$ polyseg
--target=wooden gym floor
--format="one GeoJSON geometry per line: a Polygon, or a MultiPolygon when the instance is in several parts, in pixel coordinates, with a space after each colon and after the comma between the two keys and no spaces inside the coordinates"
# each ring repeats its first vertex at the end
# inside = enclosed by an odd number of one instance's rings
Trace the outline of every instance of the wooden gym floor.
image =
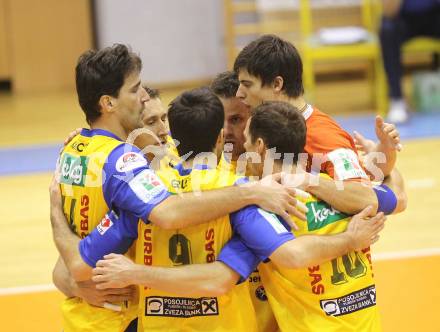
{"type": "MultiPolygon", "coordinates": [[[[404,148],[398,157],[398,166],[406,180],[409,203],[407,211],[400,215],[390,217],[379,243],[373,246],[379,303],[383,322],[384,331],[440,331],[440,285],[440,174],[436,170],[440,162],[440,136],[404,140],[404,148]]],[[[61,331],[61,321],[59,307],[62,297],[51,285],[51,271],[58,254],[52,242],[48,208],[48,186],[51,176],[49,171],[0,175],[0,247],[2,254],[0,258],[0,308],[3,331],[61,331]]],[[[60,143],[71,129],[85,125],[73,92],[61,92],[56,94],[46,94],[23,96],[0,95],[0,152],[7,150],[13,154],[25,153],[19,147],[60,143]]],[[[369,111],[368,93],[363,93],[365,87],[361,81],[332,84],[326,83],[319,86],[318,105],[324,111],[333,113],[345,109],[352,112],[356,110],[369,111]]],[[[169,102],[178,92],[171,91],[163,95],[164,102],[169,102]]],[[[23,155],[20,162],[31,163],[36,161],[23,155]]],[[[14,159],[0,158],[2,164],[12,163],[14,159]]],[[[373,122],[365,124],[371,127],[373,122]]]]}

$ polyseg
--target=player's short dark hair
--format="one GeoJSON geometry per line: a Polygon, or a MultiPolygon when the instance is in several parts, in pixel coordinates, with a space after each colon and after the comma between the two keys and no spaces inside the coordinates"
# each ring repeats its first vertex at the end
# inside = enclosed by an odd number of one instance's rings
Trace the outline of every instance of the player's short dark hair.
{"type": "Polygon", "coordinates": [[[146,91],[150,97],[151,99],[155,99],[160,98],[160,91],[158,89],[152,88],[148,86],[145,85],[143,86],[146,91]]]}
{"type": "Polygon", "coordinates": [[[171,136],[179,142],[177,149],[180,156],[184,155],[193,150],[193,157],[198,154],[204,152],[212,152],[224,123],[224,113],[223,106],[219,98],[207,87],[204,87],[191,90],[183,93],[173,100],[170,104],[168,114],[171,136]]]}
{"type": "Polygon", "coordinates": [[[306,124],[303,115],[293,106],[285,102],[271,101],[273,102],[266,102],[256,107],[252,112],[249,127],[249,133],[253,144],[259,138],[263,139],[268,149],[275,148],[277,153],[282,153],[282,159],[285,153],[294,153],[294,160],[296,163],[299,153],[303,152],[306,141],[306,124]]]}
{"type": "Polygon", "coordinates": [[[210,87],[213,92],[219,97],[224,98],[230,98],[235,97],[239,86],[239,82],[237,73],[233,71],[226,71],[217,75],[211,83],[210,87]]]}
{"type": "Polygon", "coordinates": [[[284,81],[282,90],[290,97],[300,97],[304,92],[302,77],[303,67],[301,58],[296,48],[290,42],[286,41],[275,35],[264,35],[250,43],[244,47],[237,57],[234,64],[234,71],[238,73],[240,69],[244,69],[250,74],[261,79],[263,86],[271,84],[277,76],[281,76],[284,81]]]}
{"type": "Polygon", "coordinates": [[[142,65],[141,59],[125,45],[119,44],[115,44],[111,47],[107,47],[100,50],[88,50],[79,57],[76,69],[76,87],[79,103],[86,116],[86,120],[90,124],[99,118],[101,114],[99,104],[99,99],[104,95],[109,95],[117,98],[127,76],[135,72],[140,72],[142,65]]]}

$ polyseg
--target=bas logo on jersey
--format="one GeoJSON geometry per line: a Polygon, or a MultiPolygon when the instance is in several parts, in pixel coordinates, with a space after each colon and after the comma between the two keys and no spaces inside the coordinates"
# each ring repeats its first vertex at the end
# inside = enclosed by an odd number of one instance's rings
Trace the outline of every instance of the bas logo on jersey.
{"type": "Polygon", "coordinates": [[[331,223],[344,219],[348,217],[347,215],[337,210],[330,206],[326,203],[322,201],[314,201],[306,203],[308,210],[306,215],[307,219],[308,227],[308,231],[316,230],[322,228],[331,223]]]}
{"type": "Polygon", "coordinates": [[[87,167],[89,159],[84,156],[74,156],[67,153],[64,153],[62,157],[61,163],[61,175],[60,182],[68,185],[85,186],[85,180],[87,172],[87,167]]]}

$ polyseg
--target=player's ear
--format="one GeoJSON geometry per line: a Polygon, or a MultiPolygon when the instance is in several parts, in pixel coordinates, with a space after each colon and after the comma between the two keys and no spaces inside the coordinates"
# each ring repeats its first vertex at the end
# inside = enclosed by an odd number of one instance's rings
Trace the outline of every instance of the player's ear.
{"type": "Polygon", "coordinates": [[[102,95],[99,100],[100,109],[104,112],[109,113],[113,112],[113,108],[115,105],[115,103],[114,98],[108,95],[102,95]]]}
{"type": "Polygon", "coordinates": [[[224,132],[222,128],[217,138],[215,149],[217,151],[222,151],[224,147],[224,132]]]}
{"type": "Polygon", "coordinates": [[[256,141],[256,150],[259,155],[260,155],[263,159],[266,151],[266,146],[262,138],[258,137],[256,141]]]}
{"type": "Polygon", "coordinates": [[[283,89],[284,81],[282,77],[280,76],[276,76],[272,84],[272,87],[275,93],[281,93],[282,89],[283,89]]]}
{"type": "Polygon", "coordinates": [[[217,139],[216,145],[223,146],[224,144],[224,132],[223,128],[222,128],[217,139]]]}

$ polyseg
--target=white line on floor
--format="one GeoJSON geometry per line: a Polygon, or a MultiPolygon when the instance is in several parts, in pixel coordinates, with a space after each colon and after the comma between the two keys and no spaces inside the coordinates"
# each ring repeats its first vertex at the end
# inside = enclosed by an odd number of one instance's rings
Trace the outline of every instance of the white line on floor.
{"type": "Polygon", "coordinates": [[[424,178],[420,179],[416,179],[408,180],[407,183],[409,189],[429,188],[432,188],[436,186],[436,179],[432,178],[424,178]]]}
{"type": "Polygon", "coordinates": [[[373,261],[392,260],[400,259],[415,258],[440,255],[440,248],[427,248],[423,249],[419,249],[402,251],[393,252],[373,253],[372,256],[373,261]]]}
{"type": "Polygon", "coordinates": [[[51,291],[56,290],[55,286],[52,284],[45,284],[41,285],[37,285],[25,286],[18,287],[0,288],[0,296],[5,295],[12,295],[28,293],[34,293],[51,291]]]}

